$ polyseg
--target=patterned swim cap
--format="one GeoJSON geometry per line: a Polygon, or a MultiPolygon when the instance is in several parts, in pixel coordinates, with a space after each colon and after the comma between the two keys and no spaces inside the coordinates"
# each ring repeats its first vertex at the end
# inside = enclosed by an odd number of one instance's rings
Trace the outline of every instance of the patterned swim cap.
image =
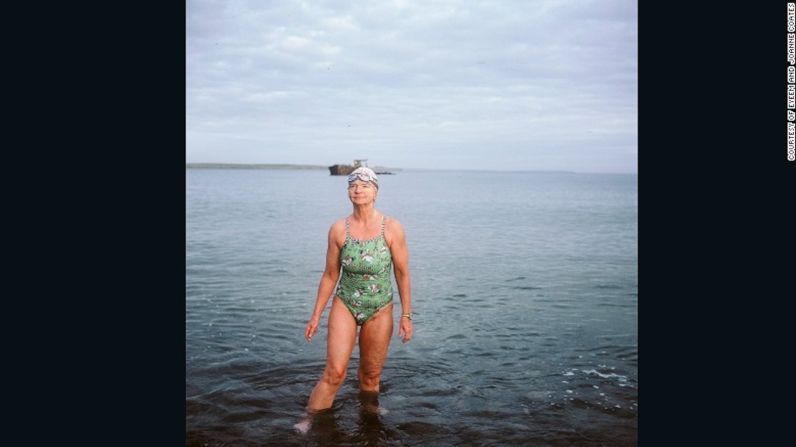
{"type": "Polygon", "coordinates": [[[348,182],[349,184],[357,180],[373,183],[378,190],[378,178],[373,170],[367,167],[359,167],[352,172],[348,177],[348,182]]]}

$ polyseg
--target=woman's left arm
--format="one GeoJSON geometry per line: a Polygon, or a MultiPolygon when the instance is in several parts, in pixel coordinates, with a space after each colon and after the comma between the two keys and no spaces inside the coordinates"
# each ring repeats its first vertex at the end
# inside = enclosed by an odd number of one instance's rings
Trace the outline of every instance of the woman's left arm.
{"type": "MultiPolygon", "coordinates": [[[[392,219],[388,219],[388,229],[390,249],[394,268],[394,273],[400,297],[402,309],[401,314],[411,314],[411,282],[409,268],[409,255],[405,236],[403,228],[398,220],[392,219]]],[[[402,316],[400,319],[398,334],[404,343],[411,339],[413,332],[412,321],[408,318],[402,316]]]]}

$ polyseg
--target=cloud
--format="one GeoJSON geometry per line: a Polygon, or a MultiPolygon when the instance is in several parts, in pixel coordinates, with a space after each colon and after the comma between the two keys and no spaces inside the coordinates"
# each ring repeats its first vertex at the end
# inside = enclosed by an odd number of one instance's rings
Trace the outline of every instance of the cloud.
{"type": "Polygon", "coordinates": [[[229,161],[230,156],[252,162],[339,163],[364,155],[379,164],[418,168],[430,156],[449,159],[445,166],[505,168],[490,155],[499,147],[526,169],[600,170],[599,154],[617,159],[613,165],[634,173],[636,164],[637,23],[635,2],[623,0],[592,2],[533,1],[523,2],[468,1],[319,2],[201,1],[188,1],[187,70],[188,161],[229,161]]]}

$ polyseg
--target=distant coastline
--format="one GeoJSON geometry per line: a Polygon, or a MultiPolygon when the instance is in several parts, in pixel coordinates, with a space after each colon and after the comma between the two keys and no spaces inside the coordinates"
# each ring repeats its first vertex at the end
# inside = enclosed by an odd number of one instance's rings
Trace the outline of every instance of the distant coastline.
{"type": "MultiPolygon", "coordinates": [[[[329,167],[321,165],[285,164],[262,164],[240,163],[186,163],[186,169],[260,169],[283,170],[323,170],[328,172],[329,167]]],[[[442,169],[438,168],[434,169],[424,168],[391,168],[376,166],[371,168],[378,172],[384,171],[399,172],[406,170],[410,171],[447,172],[454,172],[465,171],[480,172],[519,173],[560,174],[593,174],[616,175],[637,175],[637,173],[631,172],[583,172],[563,170],[506,170],[484,169],[442,169]]]]}
{"type": "MultiPolygon", "coordinates": [[[[324,170],[328,172],[329,166],[317,165],[287,164],[260,164],[238,163],[186,163],[186,169],[261,169],[284,170],[324,170]]],[[[394,168],[373,167],[374,170],[379,171],[399,171],[402,169],[394,168]]]]}
{"type": "Polygon", "coordinates": [[[271,169],[294,170],[305,170],[309,169],[314,170],[328,170],[328,166],[314,165],[284,164],[258,164],[236,163],[186,163],[186,168],[189,169],[271,169]]]}

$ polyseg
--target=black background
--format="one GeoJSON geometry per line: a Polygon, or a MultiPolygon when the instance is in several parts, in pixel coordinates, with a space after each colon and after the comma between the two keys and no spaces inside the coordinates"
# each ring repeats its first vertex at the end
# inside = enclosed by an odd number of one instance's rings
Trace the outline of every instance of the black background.
{"type": "MultiPolygon", "coordinates": [[[[137,2],[123,5],[51,6],[24,11],[8,10],[6,69],[5,218],[6,253],[5,334],[6,404],[12,415],[4,424],[23,439],[37,442],[112,445],[185,445],[185,5],[137,2]]],[[[789,350],[794,253],[792,212],[796,163],[785,161],[786,2],[764,2],[746,5],[639,3],[639,445],[774,444],[777,430],[788,429],[787,413],[776,404],[791,405],[789,350]]]]}

